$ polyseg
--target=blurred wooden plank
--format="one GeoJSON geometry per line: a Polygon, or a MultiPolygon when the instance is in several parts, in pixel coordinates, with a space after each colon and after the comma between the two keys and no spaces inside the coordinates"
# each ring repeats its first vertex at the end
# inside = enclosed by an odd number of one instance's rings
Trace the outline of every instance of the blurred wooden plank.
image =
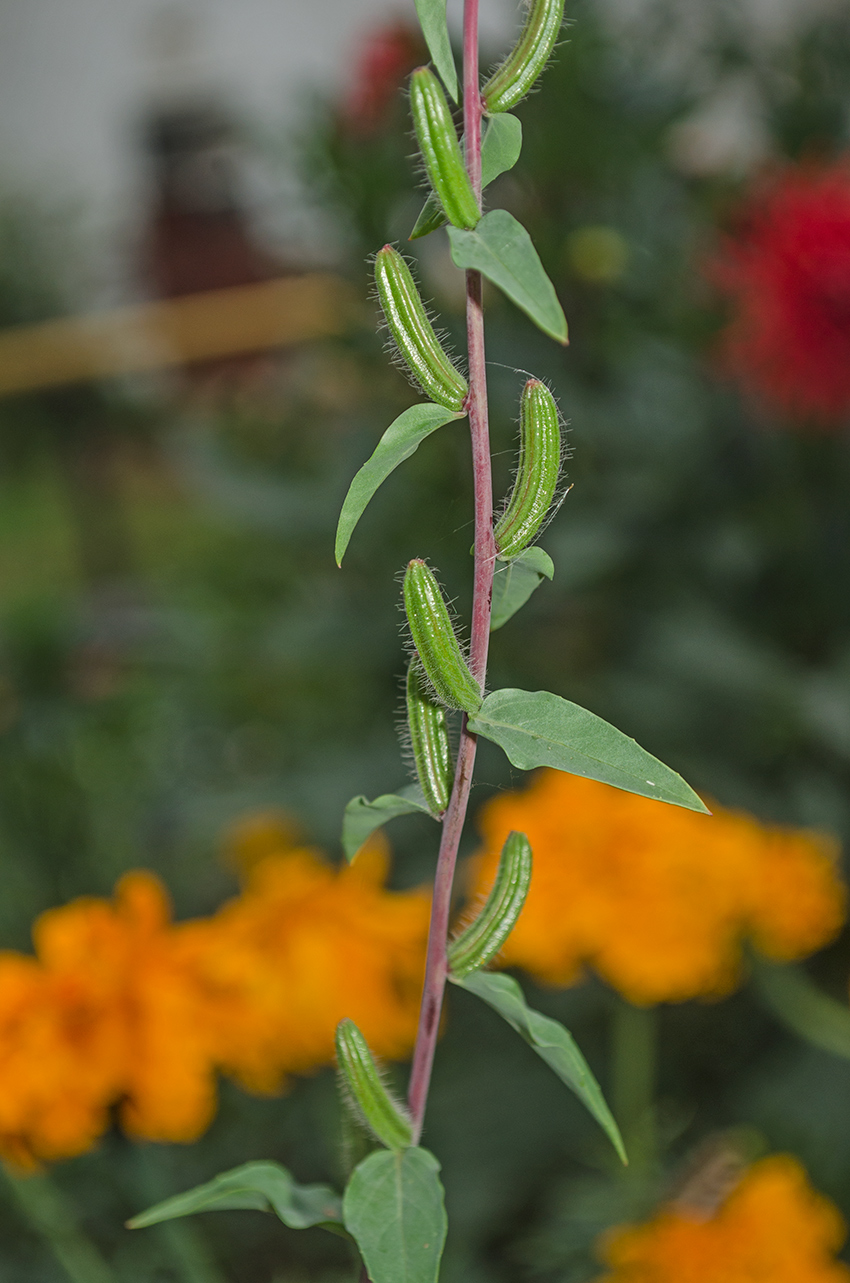
{"type": "Polygon", "coordinates": [[[246,286],[202,293],[160,302],[0,331],[0,395],[89,381],[281,347],[304,340],[338,334],[350,326],[354,312],[352,292],[345,281],[329,273],[313,273],[246,286]]]}

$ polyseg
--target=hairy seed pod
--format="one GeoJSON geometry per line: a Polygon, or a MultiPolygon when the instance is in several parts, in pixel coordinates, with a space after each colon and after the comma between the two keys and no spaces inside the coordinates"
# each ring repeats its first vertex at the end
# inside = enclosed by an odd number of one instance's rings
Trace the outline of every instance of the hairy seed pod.
{"type": "Polygon", "coordinates": [[[401,1150],[412,1144],[412,1124],[404,1109],[392,1099],[383,1083],[365,1039],[356,1025],[349,1019],[343,1019],[336,1029],[336,1049],[338,1065],[354,1106],[362,1121],[381,1143],[391,1150],[401,1150]]]}
{"type": "Polygon", "coordinates": [[[447,809],[454,778],[454,773],[444,708],[433,699],[430,687],[419,660],[414,657],[408,668],[406,688],[407,719],[412,750],[419,783],[429,808],[435,816],[440,817],[447,809]]]}
{"type": "Polygon", "coordinates": [[[448,957],[450,972],[458,978],[484,966],[498,953],[514,926],[524,905],[530,884],[532,871],[532,850],[525,834],[513,831],[508,836],[503,846],[495,883],[485,904],[477,918],[448,947],[448,957]]]}
{"type": "Polygon", "coordinates": [[[416,136],[430,182],[442,205],[447,218],[454,226],[468,230],[474,228],[481,218],[481,212],[467,173],[450,110],[441,86],[435,75],[426,67],[420,67],[412,73],[410,88],[411,109],[416,136]]]}
{"type": "Polygon", "coordinates": [[[486,112],[492,114],[510,110],[527,94],[544,69],[557,39],[563,20],[564,0],[532,0],[523,30],[515,47],[487,82],[481,92],[486,112]]]}
{"type": "Polygon", "coordinates": [[[554,398],[542,382],[531,378],[522,391],[520,410],[520,453],[517,473],[510,499],[494,530],[496,546],[499,556],[507,559],[517,556],[533,539],[539,530],[551,506],[559,478],[561,445],[559,414],[554,398]]]}
{"type": "Polygon", "coordinates": [[[403,593],[406,613],[413,641],[423,668],[440,701],[448,707],[463,710],[471,714],[477,712],[483,702],[479,688],[463,657],[439,586],[433,573],[422,559],[410,560],[404,576],[403,593]]]}
{"type": "Polygon", "coordinates": [[[430,322],[410,271],[402,255],[390,245],[385,245],[377,254],[375,260],[375,278],[379,299],[387,325],[401,355],[417,383],[431,400],[456,412],[461,410],[468,392],[468,383],[456,368],[443,348],[430,322]]]}

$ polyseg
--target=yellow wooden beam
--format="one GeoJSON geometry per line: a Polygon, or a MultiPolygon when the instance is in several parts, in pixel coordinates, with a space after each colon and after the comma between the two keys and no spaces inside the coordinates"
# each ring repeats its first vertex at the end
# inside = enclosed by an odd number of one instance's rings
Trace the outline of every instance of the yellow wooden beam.
{"type": "Polygon", "coordinates": [[[55,386],[85,382],[286,346],[300,341],[342,333],[351,325],[354,314],[353,294],[345,281],[329,273],[311,273],[245,286],[212,291],[169,300],[0,330],[0,396],[55,386]]]}

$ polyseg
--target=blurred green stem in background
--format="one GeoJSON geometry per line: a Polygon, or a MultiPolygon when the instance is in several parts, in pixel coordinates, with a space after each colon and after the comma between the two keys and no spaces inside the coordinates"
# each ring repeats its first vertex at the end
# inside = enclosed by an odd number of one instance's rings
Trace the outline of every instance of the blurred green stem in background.
{"type": "Polygon", "coordinates": [[[615,1117],[622,1133],[629,1159],[627,1175],[635,1178],[651,1174],[657,1160],[657,1140],[654,1096],[656,1072],[657,1010],[653,1007],[637,1007],[618,997],[613,1008],[611,1028],[611,1073],[610,1096],[615,1117]]]}
{"type": "MultiPolygon", "coordinates": [[[[216,1264],[203,1233],[193,1221],[183,1219],[163,1222],[154,1228],[169,1259],[183,1283],[226,1283],[225,1277],[216,1264]]],[[[134,1146],[136,1162],[137,1184],[139,1192],[146,1203],[154,1203],[172,1195],[176,1191],[166,1175],[160,1152],[154,1151],[151,1146],[134,1146]]]]}
{"type": "Polygon", "coordinates": [[[16,1177],[2,1168],[6,1183],[18,1207],[29,1224],[48,1245],[72,1283],[118,1283],[115,1275],[98,1250],[80,1227],[71,1208],[63,1195],[46,1174],[38,1173],[23,1177],[16,1177]]]}

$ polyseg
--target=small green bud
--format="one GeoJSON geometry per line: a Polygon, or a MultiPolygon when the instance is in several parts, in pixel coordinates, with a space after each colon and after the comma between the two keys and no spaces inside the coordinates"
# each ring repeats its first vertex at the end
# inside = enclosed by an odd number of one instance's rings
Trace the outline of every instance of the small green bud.
{"type": "Polygon", "coordinates": [[[498,953],[514,926],[524,905],[530,884],[532,871],[532,850],[525,834],[513,831],[508,836],[503,846],[495,883],[480,914],[448,947],[449,969],[453,975],[460,978],[484,966],[498,953]]]}
{"type": "Polygon", "coordinates": [[[420,67],[412,73],[410,92],[411,109],[416,136],[430,182],[441,203],[446,216],[454,226],[468,230],[474,229],[481,217],[481,212],[467,173],[450,110],[441,86],[435,75],[426,67],[420,67]]]}
{"type": "Polygon", "coordinates": [[[375,279],[379,298],[386,322],[401,355],[418,385],[431,400],[456,412],[461,411],[468,392],[468,383],[456,368],[443,348],[430,322],[410,271],[402,255],[390,245],[385,245],[377,254],[375,260],[375,279]]]}
{"type": "Polygon", "coordinates": [[[336,1050],[339,1069],[350,1094],[350,1102],[365,1125],[386,1148],[398,1151],[412,1144],[412,1124],[405,1110],[393,1100],[383,1083],[365,1039],[356,1025],[349,1019],[343,1019],[336,1029],[336,1050]]]}
{"type": "Polygon", "coordinates": [[[463,657],[439,586],[433,573],[422,559],[414,559],[409,563],[404,576],[403,589],[405,609],[413,641],[423,668],[440,701],[450,708],[461,709],[471,714],[479,710],[483,702],[480,690],[463,657]]]}
{"type": "Polygon", "coordinates": [[[408,668],[406,687],[407,718],[412,750],[419,783],[431,812],[438,818],[447,810],[454,778],[454,773],[444,708],[434,700],[419,659],[414,658],[408,668]]]}
{"type": "Polygon", "coordinates": [[[532,0],[523,30],[515,47],[481,90],[486,112],[492,114],[510,110],[527,94],[544,69],[553,49],[563,22],[564,0],[532,0]]]}
{"type": "Polygon", "coordinates": [[[499,557],[507,559],[517,556],[535,537],[548,513],[556,490],[560,469],[561,440],[558,409],[553,396],[542,382],[532,379],[526,383],[521,397],[520,414],[520,453],[517,473],[510,499],[493,532],[499,557]]]}

